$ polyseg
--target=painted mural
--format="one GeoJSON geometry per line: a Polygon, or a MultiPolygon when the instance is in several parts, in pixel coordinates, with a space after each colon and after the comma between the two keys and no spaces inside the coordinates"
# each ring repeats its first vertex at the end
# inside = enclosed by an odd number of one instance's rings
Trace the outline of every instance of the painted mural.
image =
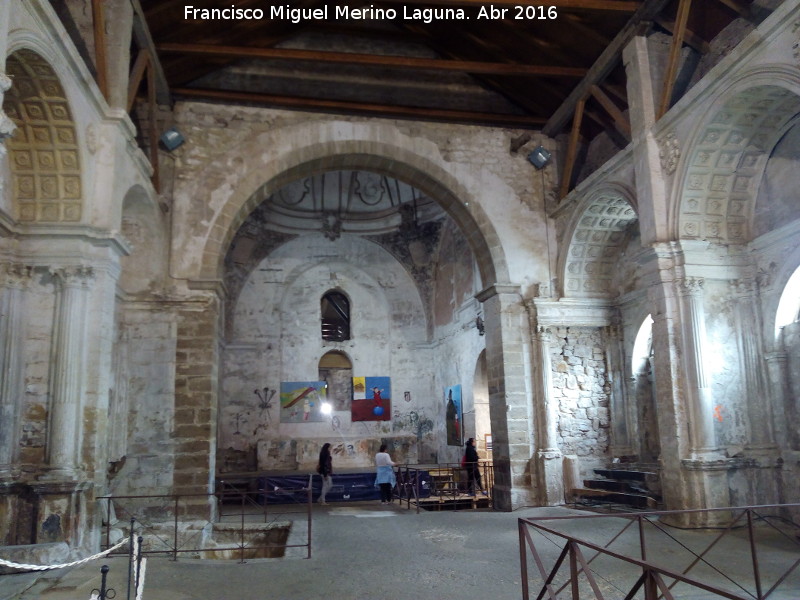
{"type": "Polygon", "coordinates": [[[462,424],[463,420],[461,392],[461,385],[457,385],[445,388],[444,392],[447,441],[448,445],[460,446],[463,442],[463,437],[462,424]]]}
{"type": "Polygon", "coordinates": [[[353,400],[351,408],[351,417],[353,422],[360,421],[387,421],[391,419],[391,390],[389,377],[353,377],[353,400]]]}
{"type": "Polygon", "coordinates": [[[280,419],[282,423],[322,422],[329,417],[322,412],[322,406],[326,399],[326,384],[323,380],[314,382],[282,382],[280,394],[280,419]]]}

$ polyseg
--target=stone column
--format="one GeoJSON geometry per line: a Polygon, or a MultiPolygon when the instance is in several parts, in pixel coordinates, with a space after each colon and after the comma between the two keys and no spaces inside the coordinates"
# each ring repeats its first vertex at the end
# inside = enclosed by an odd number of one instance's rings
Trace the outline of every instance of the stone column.
{"type": "Polygon", "coordinates": [[[84,386],[86,336],[88,287],[94,276],[91,267],[77,266],[53,269],[52,273],[57,292],[52,356],[51,397],[48,425],[47,460],[50,470],[47,479],[74,480],[77,476],[77,468],[80,463],[79,451],[82,432],[82,413],[84,386]]]}
{"type": "Polygon", "coordinates": [[[610,400],[612,429],[611,430],[611,452],[614,457],[629,456],[634,454],[630,436],[630,404],[628,398],[628,391],[624,376],[625,369],[624,352],[622,345],[622,332],[618,323],[607,327],[605,331],[606,345],[606,359],[608,376],[611,384],[611,396],[610,400]]]}
{"type": "Polygon", "coordinates": [[[788,357],[785,351],[781,350],[767,353],[765,357],[770,391],[769,397],[773,398],[780,416],[776,420],[776,433],[781,440],[781,444],[795,450],[800,450],[800,431],[796,425],[800,416],[800,407],[792,396],[787,375],[788,357]]]}
{"type": "Polygon", "coordinates": [[[736,299],[734,313],[739,349],[741,370],[745,391],[745,400],[747,408],[749,439],[747,445],[748,450],[774,449],[773,419],[772,406],[765,379],[760,340],[762,331],[759,315],[755,305],[755,285],[753,281],[736,280],[731,283],[732,296],[736,299]]]}
{"type": "Polygon", "coordinates": [[[19,412],[24,394],[24,343],[23,326],[25,322],[25,305],[24,298],[25,290],[30,280],[30,268],[9,264],[0,264],[0,481],[7,481],[13,478],[12,470],[17,457],[17,450],[19,446],[19,412]]]}
{"type": "Polygon", "coordinates": [[[517,286],[496,284],[478,294],[477,298],[484,306],[490,411],[493,440],[493,460],[495,472],[494,499],[495,507],[501,510],[510,510],[530,503],[531,495],[526,480],[531,458],[530,427],[524,377],[524,358],[521,331],[523,325],[521,298],[517,286]]]}
{"type": "Polygon", "coordinates": [[[702,458],[717,451],[713,419],[713,396],[704,364],[706,331],[703,303],[703,279],[688,277],[679,282],[683,303],[683,317],[684,355],[686,366],[690,421],[689,425],[692,454],[694,458],[702,458]]]}
{"type": "Polygon", "coordinates": [[[553,396],[551,352],[550,348],[552,335],[547,328],[535,325],[533,339],[533,357],[535,378],[534,389],[534,420],[537,425],[536,448],[537,482],[539,503],[545,505],[557,505],[563,503],[564,491],[563,457],[558,444],[557,414],[558,406],[553,396]]]}

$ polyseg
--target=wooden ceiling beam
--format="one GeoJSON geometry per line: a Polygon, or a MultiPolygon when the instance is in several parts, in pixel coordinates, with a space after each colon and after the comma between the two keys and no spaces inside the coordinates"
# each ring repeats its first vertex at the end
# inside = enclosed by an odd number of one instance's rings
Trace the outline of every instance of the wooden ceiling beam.
{"type": "Polygon", "coordinates": [[[748,20],[753,20],[753,13],[751,6],[740,0],[717,0],[722,4],[726,6],[731,9],[737,13],[742,17],[748,20]]]}
{"type": "Polygon", "coordinates": [[[668,64],[665,72],[661,98],[657,118],[661,118],[669,109],[680,57],[680,52],[683,45],[683,41],[689,14],[691,7],[691,0],[680,0],[677,12],[675,33],[673,34],[668,64]]]}
{"type": "Polygon", "coordinates": [[[644,0],[628,22],[607,47],[589,70],[586,77],[577,85],[566,99],[551,117],[543,129],[543,134],[553,137],[560,132],[573,114],[579,102],[587,96],[592,85],[598,84],[607,77],[619,60],[622,50],[640,31],[643,24],[651,22],[657,17],[669,0],[644,0]]]}
{"type": "Polygon", "coordinates": [[[133,20],[133,33],[138,47],[148,51],[150,58],[151,68],[153,69],[154,81],[157,102],[162,105],[172,106],[172,102],[169,85],[158,57],[155,46],[150,33],[144,13],[139,0],[130,0],[134,11],[133,20]]]}
{"type": "Polygon", "coordinates": [[[573,121],[572,128],[569,140],[559,191],[559,198],[564,199],[570,191],[573,172],[577,156],[578,145],[580,140],[580,130],[583,118],[586,99],[581,97],[576,106],[573,121]]]}
{"type": "MultiPolygon", "coordinates": [[[[710,45],[701,37],[696,34],[691,30],[687,28],[684,31],[683,40],[687,45],[704,55],[710,51],[710,45]]],[[[659,18],[654,21],[672,35],[674,35],[676,25],[674,21],[661,18],[659,18]]]]}
{"type": "Polygon", "coordinates": [[[392,118],[407,118],[419,120],[440,121],[518,128],[540,128],[545,119],[529,116],[417,107],[397,106],[380,104],[284,96],[222,90],[191,88],[175,88],[172,92],[176,95],[203,100],[216,100],[260,104],[295,110],[313,110],[343,114],[362,114],[379,117],[392,118]]]}
{"type": "MultiPolygon", "coordinates": [[[[501,7],[529,6],[560,9],[601,11],[606,12],[635,12],[642,2],[636,0],[513,0],[499,0],[490,3],[494,6],[501,7]]],[[[485,7],[488,3],[483,0],[402,0],[403,4],[434,6],[451,6],[457,8],[476,8],[485,7]]],[[[400,0],[393,3],[401,3],[400,0]]]]}
{"type": "Polygon", "coordinates": [[[197,44],[184,44],[167,43],[158,45],[158,50],[165,53],[224,57],[240,59],[303,60],[313,62],[351,64],[366,66],[454,71],[498,75],[531,76],[582,77],[586,75],[586,69],[571,67],[557,67],[521,64],[489,62],[433,59],[414,57],[315,51],[279,48],[262,48],[197,44]]]}
{"type": "Polygon", "coordinates": [[[631,129],[629,121],[620,109],[614,103],[596,84],[591,87],[591,94],[605,110],[613,120],[618,129],[625,135],[628,141],[630,141],[631,135],[631,129]]]}

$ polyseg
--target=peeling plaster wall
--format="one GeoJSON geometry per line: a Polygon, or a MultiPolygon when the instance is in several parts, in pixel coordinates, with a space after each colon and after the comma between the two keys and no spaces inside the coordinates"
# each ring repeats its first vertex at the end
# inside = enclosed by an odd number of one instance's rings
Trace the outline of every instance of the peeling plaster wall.
{"type": "Polygon", "coordinates": [[[394,460],[417,462],[417,441],[423,442],[431,433],[430,422],[438,408],[429,395],[433,376],[431,354],[427,341],[426,312],[412,278],[392,256],[375,244],[355,236],[344,235],[334,242],[312,233],[280,246],[253,271],[243,288],[234,311],[233,338],[224,348],[219,430],[220,468],[232,470],[256,464],[259,469],[313,469],[322,443],[343,444],[341,458],[351,467],[370,467],[374,462],[373,442],[385,439],[396,445],[394,460]],[[351,422],[348,399],[337,399],[336,406],[346,406],[349,410],[335,410],[327,421],[311,423],[280,423],[279,392],[273,397],[270,408],[263,407],[254,390],[266,387],[279,391],[281,382],[318,380],[319,359],[331,349],[346,353],[353,365],[353,376],[384,376],[391,377],[392,421],[351,422]],[[320,298],[332,288],[343,292],[351,302],[351,339],[343,342],[323,341],[320,326],[320,298]],[[410,393],[410,402],[405,401],[405,391],[410,393]]]}
{"type": "MultiPolygon", "coordinates": [[[[173,480],[174,446],[172,435],[175,423],[174,416],[175,401],[174,392],[176,350],[176,319],[169,309],[162,309],[157,304],[149,305],[143,304],[123,308],[120,320],[121,333],[115,350],[122,355],[124,363],[118,373],[120,378],[114,406],[128,408],[123,415],[125,422],[116,424],[117,435],[124,435],[126,452],[123,456],[112,456],[117,462],[115,475],[111,482],[111,489],[115,495],[134,494],[138,495],[170,493],[173,480]]],[[[112,420],[120,415],[111,415],[112,420]]]]}

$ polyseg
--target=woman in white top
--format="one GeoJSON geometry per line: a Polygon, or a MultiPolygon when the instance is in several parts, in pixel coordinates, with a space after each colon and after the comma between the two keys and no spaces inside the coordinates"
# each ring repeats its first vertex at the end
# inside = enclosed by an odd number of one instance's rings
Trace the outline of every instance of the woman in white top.
{"type": "Polygon", "coordinates": [[[390,455],[386,452],[387,448],[387,444],[381,444],[379,451],[375,456],[375,461],[377,469],[375,484],[380,488],[381,500],[381,504],[390,504],[392,499],[392,489],[396,483],[395,475],[392,467],[396,464],[391,459],[390,455]]]}

